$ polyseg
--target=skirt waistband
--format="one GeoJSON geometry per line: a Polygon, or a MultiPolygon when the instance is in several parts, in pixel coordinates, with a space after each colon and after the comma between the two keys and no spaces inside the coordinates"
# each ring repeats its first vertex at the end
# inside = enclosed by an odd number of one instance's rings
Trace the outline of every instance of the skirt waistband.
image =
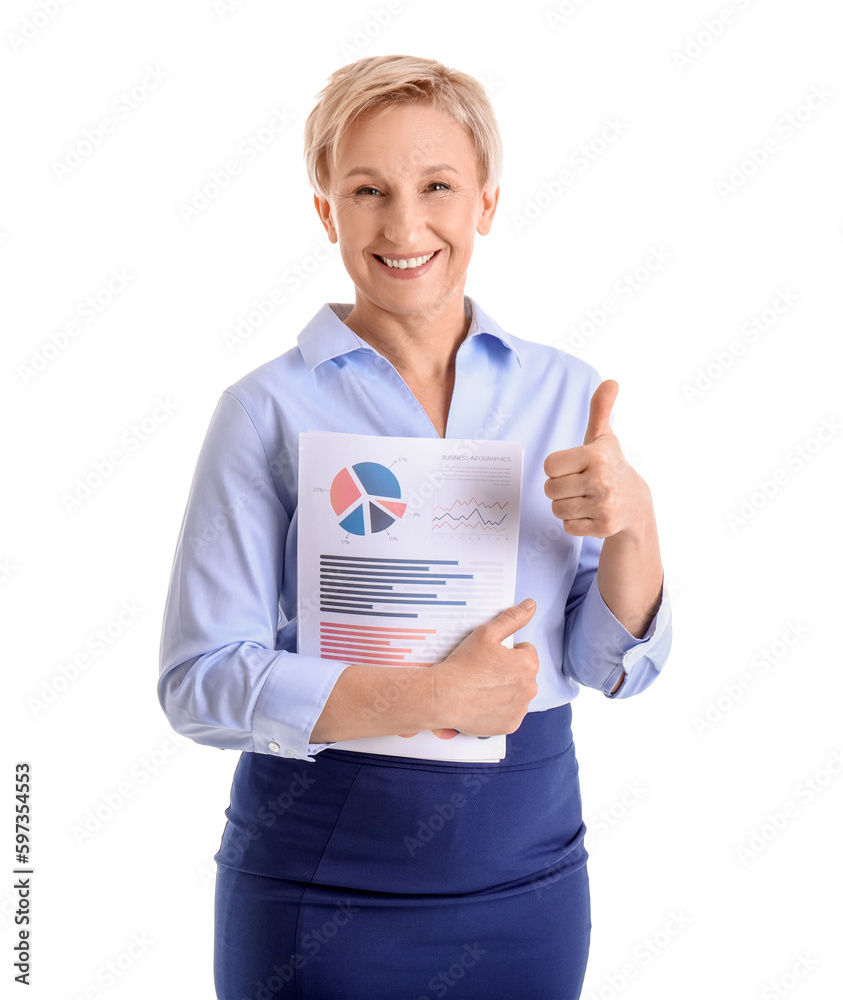
{"type": "Polygon", "coordinates": [[[527,713],[517,731],[506,736],[506,755],[498,762],[474,762],[446,761],[353,751],[328,747],[317,754],[317,760],[324,757],[352,762],[363,763],[402,768],[461,772],[516,769],[536,766],[566,751],[573,741],[571,725],[572,712],[570,702],[560,706],[542,711],[527,713]]]}

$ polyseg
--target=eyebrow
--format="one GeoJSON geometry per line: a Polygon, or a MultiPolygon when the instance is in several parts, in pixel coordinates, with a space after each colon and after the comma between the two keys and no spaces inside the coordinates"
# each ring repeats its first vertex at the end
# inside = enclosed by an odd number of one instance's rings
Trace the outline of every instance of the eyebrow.
{"type": "MultiPolygon", "coordinates": [[[[343,180],[353,176],[361,174],[380,177],[382,176],[377,168],[361,166],[356,167],[349,171],[344,175],[343,180]]],[[[458,173],[457,169],[447,164],[444,163],[440,164],[436,164],[423,168],[422,173],[429,174],[447,171],[454,173],[458,173]]]]}

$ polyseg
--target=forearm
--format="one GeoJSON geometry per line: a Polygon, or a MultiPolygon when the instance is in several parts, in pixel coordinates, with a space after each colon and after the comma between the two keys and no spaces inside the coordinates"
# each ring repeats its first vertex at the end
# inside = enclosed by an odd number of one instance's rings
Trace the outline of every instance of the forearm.
{"type": "Polygon", "coordinates": [[[428,667],[388,667],[363,663],[349,665],[339,676],[308,740],[313,743],[332,742],[367,737],[413,733],[438,727],[434,712],[433,669],[428,667]]]}
{"type": "Polygon", "coordinates": [[[636,638],[643,637],[660,605],[663,581],[663,571],[655,517],[653,513],[634,525],[604,539],[598,564],[597,581],[600,592],[606,605],[618,621],[636,638]]]}

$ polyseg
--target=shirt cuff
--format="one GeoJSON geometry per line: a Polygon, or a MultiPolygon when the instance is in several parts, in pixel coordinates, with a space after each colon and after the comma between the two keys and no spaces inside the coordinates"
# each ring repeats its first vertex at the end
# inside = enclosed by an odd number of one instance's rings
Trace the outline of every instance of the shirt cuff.
{"type": "Polygon", "coordinates": [[[311,743],[308,739],[339,676],[350,663],[304,654],[281,651],[262,689],[255,707],[252,728],[254,752],[278,756],[287,756],[311,761],[315,760],[314,754],[328,747],[332,743],[311,743]]]}
{"type": "Polygon", "coordinates": [[[660,671],[667,657],[671,640],[671,615],[668,597],[663,585],[660,605],[645,634],[640,638],[632,635],[616,618],[604,601],[595,577],[578,612],[580,620],[576,623],[581,635],[601,638],[596,642],[594,653],[590,660],[594,667],[595,685],[609,698],[623,698],[636,694],[650,685],[660,671]],[[612,689],[622,680],[619,689],[612,694],[612,689]]]}

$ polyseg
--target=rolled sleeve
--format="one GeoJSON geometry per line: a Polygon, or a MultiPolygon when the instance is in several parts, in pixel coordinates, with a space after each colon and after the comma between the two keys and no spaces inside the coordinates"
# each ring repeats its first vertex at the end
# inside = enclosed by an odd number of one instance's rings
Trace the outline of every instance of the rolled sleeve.
{"type": "Polygon", "coordinates": [[[264,684],[255,707],[252,729],[254,751],[311,760],[315,759],[312,755],[328,747],[332,743],[310,743],[308,739],[340,674],[349,664],[344,662],[303,654],[282,652],[264,684]]]}
{"type": "Polygon", "coordinates": [[[656,679],[665,663],[670,649],[672,634],[671,612],[668,597],[663,586],[660,605],[644,636],[636,638],[618,621],[606,604],[599,589],[595,575],[584,598],[577,608],[567,615],[565,625],[565,651],[562,670],[582,685],[598,689],[610,698],[627,698],[645,690],[656,679]],[[621,678],[621,687],[612,695],[612,690],[621,678]]]}

